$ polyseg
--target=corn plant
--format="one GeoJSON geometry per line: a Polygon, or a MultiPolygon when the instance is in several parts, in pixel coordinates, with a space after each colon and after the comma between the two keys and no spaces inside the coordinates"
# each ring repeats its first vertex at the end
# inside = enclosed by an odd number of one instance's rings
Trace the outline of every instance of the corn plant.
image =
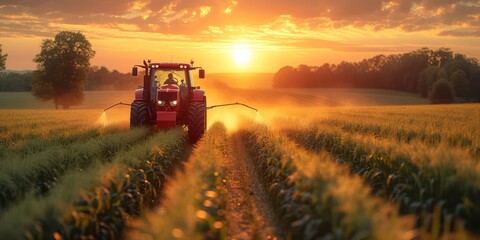
{"type": "Polygon", "coordinates": [[[406,239],[414,237],[413,224],[409,224],[409,220],[396,216],[395,207],[388,205],[376,198],[370,196],[368,188],[363,185],[360,178],[350,175],[346,169],[333,161],[328,154],[318,156],[304,152],[283,137],[269,130],[263,126],[256,126],[253,130],[241,132],[250,156],[264,184],[278,215],[280,221],[286,230],[288,238],[297,239],[315,239],[319,238],[338,239],[406,239]]]}
{"type": "Polygon", "coordinates": [[[139,215],[145,207],[151,207],[158,203],[159,195],[165,182],[166,176],[173,173],[173,168],[181,161],[186,145],[186,137],[181,128],[158,134],[147,142],[125,153],[125,155],[114,159],[113,164],[119,164],[123,170],[111,170],[102,174],[106,176],[114,176],[110,179],[104,179],[100,185],[82,195],[74,204],[74,209],[64,225],[60,234],[67,238],[77,238],[81,236],[99,238],[118,238],[122,232],[126,218],[139,215]]]}
{"type": "Polygon", "coordinates": [[[226,149],[226,131],[223,125],[217,123],[210,127],[203,139],[199,142],[195,150],[189,160],[186,167],[185,172],[178,173],[175,180],[166,192],[167,201],[160,211],[148,214],[137,222],[131,224],[134,231],[130,232],[128,237],[137,238],[170,239],[178,238],[189,239],[224,239],[226,223],[225,220],[225,203],[222,179],[224,174],[220,166],[220,162],[224,157],[226,149]]]}
{"type": "Polygon", "coordinates": [[[117,151],[111,162],[96,162],[83,171],[70,170],[58,183],[47,196],[36,196],[33,192],[20,202],[7,210],[0,218],[0,232],[10,239],[17,239],[24,235],[31,239],[56,238],[118,238],[122,231],[126,218],[140,214],[143,208],[150,207],[153,202],[157,201],[159,190],[163,187],[165,176],[172,163],[177,163],[181,160],[183,150],[186,145],[186,137],[183,131],[177,129],[172,131],[158,133],[147,141],[139,142],[130,149],[117,151]],[[34,210],[30,215],[27,210],[34,210]]]}
{"type": "Polygon", "coordinates": [[[145,139],[149,133],[147,129],[136,129],[128,132],[124,132],[108,134],[98,139],[95,138],[85,142],[76,143],[64,146],[58,145],[51,146],[48,150],[43,151],[36,155],[23,158],[18,156],[9,160],[0,162],[0,207],[4,209],[8,207],[10,203],[16,200],[21,199],[23,195],[33,188],[37,194],[46,194],[56,185],[59,178],[67,171],[71,169],[84,170],[94,162],[108,162],[116,152],[122,149],[127,148],[137,141],[145,139]]]}
{"type": "MultiPolygon", "coordinates": [[[[355,113],[354,117],[347,114],[346,120],[336,120],[335,125],[325,124],[329,119],[292,128],[288,127],[283,130],[290,138],[307,149],[317,152],[327,151],[333,154],[338,161],[349,164],[351,172],[361,175],[372,188],[374,193],[400,204],[400,211],[404,214],[413,213],[417,214],[417,226],[428,226],[432,229],[432,217],[435,210],[439,209],[442,226],[440,230],[461,230],[464,226],[471,230],[480,229],[477,220],[480,216],[480,206],[477,200],[480,195],[480,173],[478,161],[478,129],[473,129],[476,118],[468,117],[463,120],[460,128],[464,131],[470,130],[462,135],[456,129],[446,130],[442,128],[436,130],[430,126],[430,130],[426,132],[420,129],[428,125],[448,126],[452,125],[451,121],[456,121],[459,115],[452,119],[444,118],[444,111],[432,106],[433,112],[429,112],[429,108],[424,107],[417,109],[425,111],[424,117],[420,112],[416,112],[414,116],[418,116],[420,123],[411,122],[402,127],[395,126],[404,124],[398,121],[409,117],[413,108],[387,109],[401,117],[385,116],[378,112],[383,108],[376,108],[359,113],[355,113]],[[410,131],[414,129],[419,134],[426,134],[425,137],[412,137],[407,142],[405,137],[399,137],[399,133],[410,131]],[[377,122],[374,128],[369,129],[367,122],[377,122]],[[384,129],[396,129],[394,132],[384,129]],[[457,220],[463,218],[463,224],[457,220]],[[443,133],[448,130],[454,133],[443,133]]],[[[466,111],[478,110],[465,106],[466,111]]]]}

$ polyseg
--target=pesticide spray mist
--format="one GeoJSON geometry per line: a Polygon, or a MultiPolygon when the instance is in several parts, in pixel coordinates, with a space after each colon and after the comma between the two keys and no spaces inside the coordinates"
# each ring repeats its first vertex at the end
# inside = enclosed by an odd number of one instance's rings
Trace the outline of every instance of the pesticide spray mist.
{"type": "Polygon", "coordinates": [[[260,123],[264,122],[264,118],[262,116],[259,111],[256,111],[256,114],[255,121],[260,123]]]}
{"type": "Polygon", "coordinates": [[[97,122],[98,125],[105,126],[109,123],[108,122],[107,116],[105,111],[103,111],[103,112],[98,119],[97,122]]]}

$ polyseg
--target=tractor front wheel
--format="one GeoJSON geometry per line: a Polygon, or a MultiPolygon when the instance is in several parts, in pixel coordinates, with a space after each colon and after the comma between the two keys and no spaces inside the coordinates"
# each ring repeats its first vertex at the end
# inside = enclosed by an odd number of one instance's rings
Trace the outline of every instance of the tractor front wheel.
{"type": "Polygon", "coordinates": [[[188,113],[188,118],[187,122],[188,128],[188,132],[189,142],[191,143],[195,143],[202,137],[205,132],[206,128],[206,103],[204,102],[193,102],[189,104],[188,113]]]}
{"type": "Polygon", "coordinates": [[[147,103],[142,101],[135,101],[131,104],[130,121],[130,126],[131,128],[136,127],[140,127],[145,126],[148,124],[149,114],[149,108],[147,103]]]}

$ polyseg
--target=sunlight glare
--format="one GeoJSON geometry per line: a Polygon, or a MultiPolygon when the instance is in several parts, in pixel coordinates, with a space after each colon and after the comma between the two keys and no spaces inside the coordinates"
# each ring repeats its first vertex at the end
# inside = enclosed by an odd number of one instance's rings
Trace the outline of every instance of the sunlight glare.
{"type": "Polygon", "coordinates": [[[250,62],[252,54],[249,46],[245,44],[238,44],[234,46],[232,50],[232,55],[233,59],[238,65],[243,66],[247,65],[250,62]]]}

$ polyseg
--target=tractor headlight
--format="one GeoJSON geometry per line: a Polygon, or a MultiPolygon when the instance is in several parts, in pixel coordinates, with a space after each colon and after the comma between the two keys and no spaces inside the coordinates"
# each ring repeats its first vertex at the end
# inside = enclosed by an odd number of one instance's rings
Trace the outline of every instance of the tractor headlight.
{"type": "Polygon", "coordinates": [[[166,102],[161,100],[160,100],[157,102],[158,106],[164,106],[166,102]]]}
{"type": "Polygon", "coordinates": [[[174,107],[177,106],[177,102],[175,99],[174,101],[170,101],[170,106],[174,107]]]}

